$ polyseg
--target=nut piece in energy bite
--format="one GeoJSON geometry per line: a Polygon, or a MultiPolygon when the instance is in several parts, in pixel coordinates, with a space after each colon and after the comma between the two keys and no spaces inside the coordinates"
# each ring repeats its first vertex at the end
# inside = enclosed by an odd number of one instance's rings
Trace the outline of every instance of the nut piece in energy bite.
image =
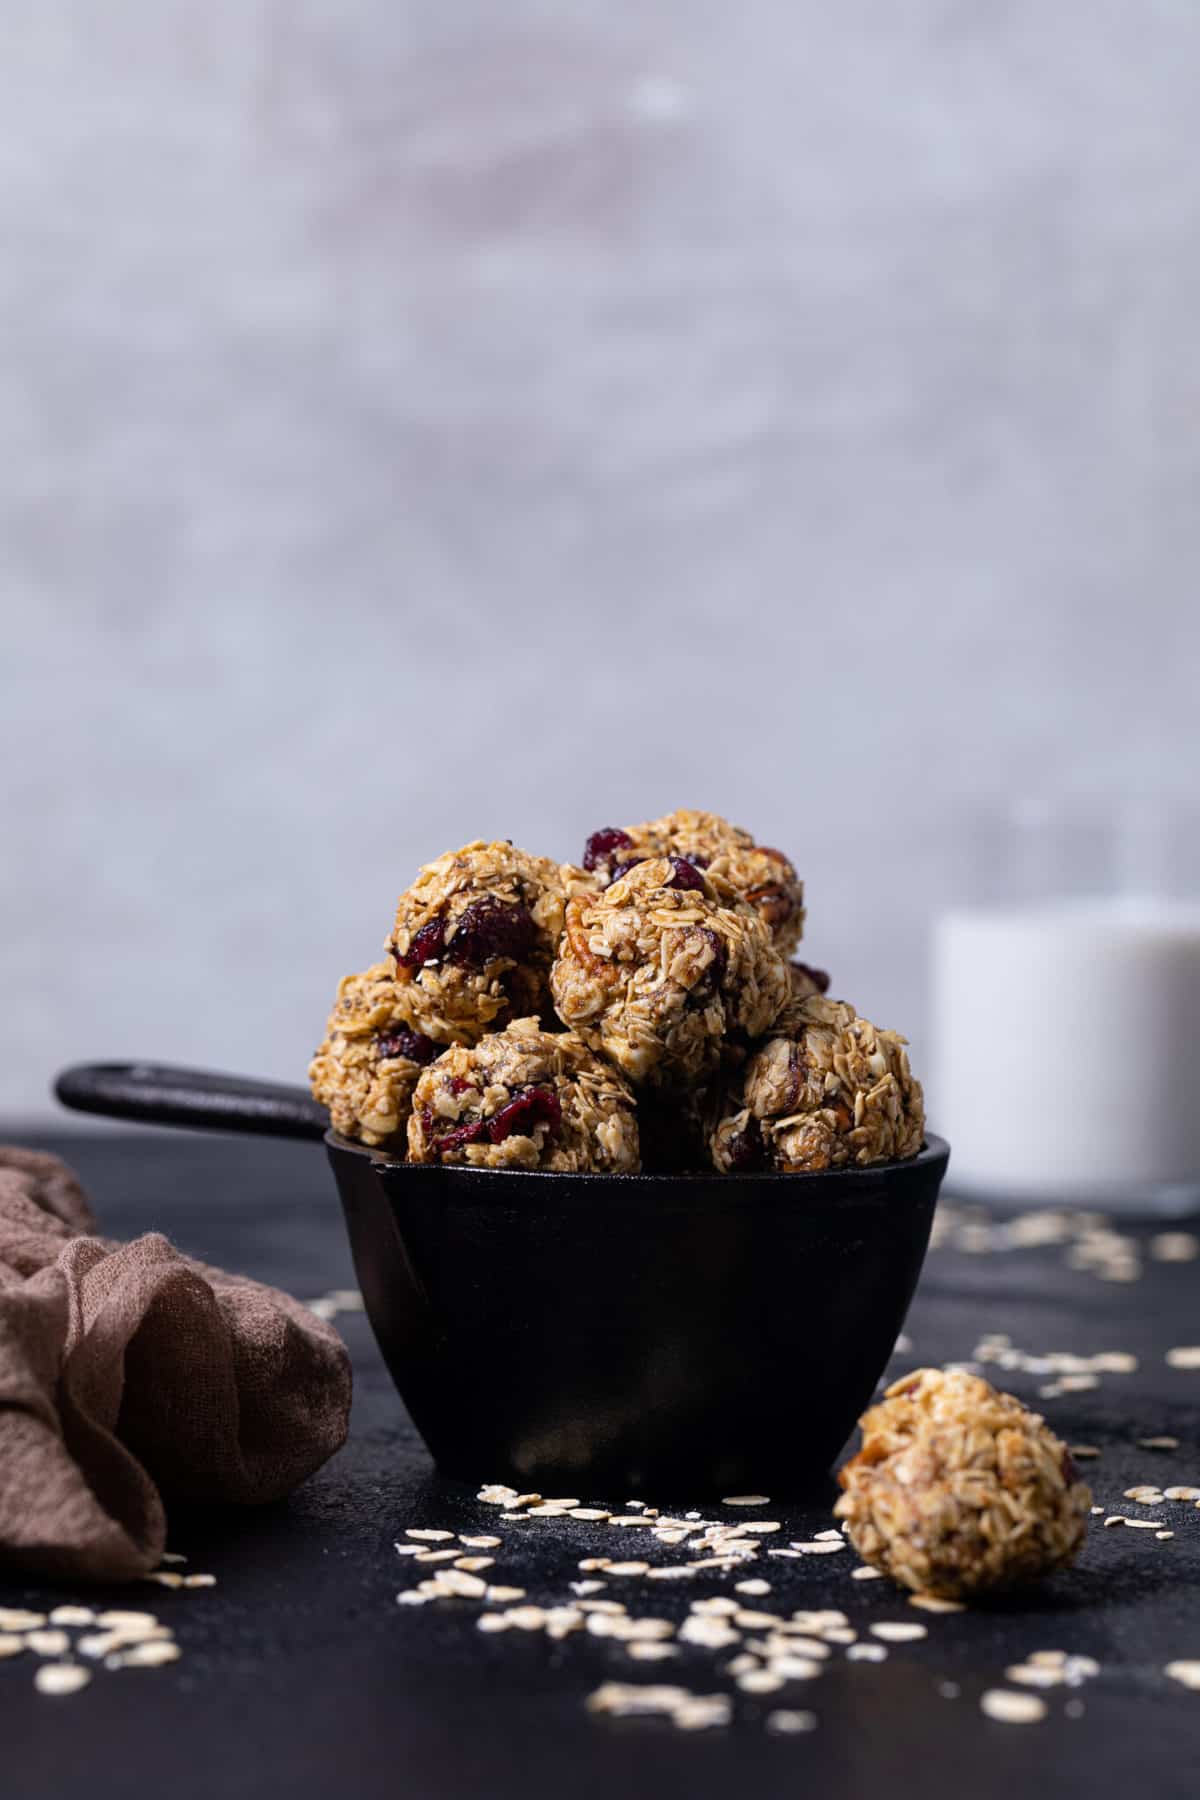
{"type": "Polygon", "coordinates": [[[400,1010],[412,1028],[443,1044],[475,1041],[485,1033],[503,1028],[511,1019],[549,1012],[548,976],[562,930],[564,895],[557,865],[507,844],[476,841],[427,865],[399,901],[393,930],[387,946],[394,960],[400,1010]]]}
{"type": "Polygon", "coordinates": [[[506,1030],[486,1036],[472,1047],[451,1047],[420,1075],[407,1131],[412,1162],[571,1172],[637,1173],[640,1167],[638,1125],[633,1096],[619,1074],[598,1058],[574,1032],[544,1032],[535,1018],[514,1021],[506,1030]]]}
{"type": "Polygon", "coordinates": [[[326,1028],[326,1034],[308,1069],[313,1096],[328,1108],[334,1130],[372,1146],[403,1145],[412,1094],[423,1067],[439,1054],[442,1046],[411,1028],[398,1004],[398,989],[391,962],[380,962],[361,973],[344,976],[326,1028]]]}
{"type": "Polygon", "coordinates": [[[713,1163],[719,1170],[815,1171],[914,1155],[920,1148],[924,1132],[923,1089],[910,1071],[903,1037],[877,1028],[847,1004],[811,996],[789,1002],[770,1032],[728,1088],[723,1113],[709,1139],[713,1163]]]}
{"type": "Polygon", "coordinates": [[[864,1560],[913,1591],[949,1599],[965,1599],[1020,1586],[1071,1564],[1084,1541],[1092,1495],[1079,1479],[1067,1447],[1048,1429],[1041,1417],[979,1377],[924,1368],[895,1382],[861,1420],[864,1443],[838,1475],[844,1491],[833,1510],[845,1523],[848,1538],[864,1560]]]}
{"type": "Polygon", "coordinates": [[[783,955],[789,954],[801,938],[804,919],[803,884],[790,860],[779,850],[757,845],[752,835],[714,813],[685,809],[629,828],[605,827],[593,833],[586,843],[582,864],[597,886],[608,886],[637,863],[651,857],[675,854],[725,879],[758,912],[783,955]]]}
{"type": "Polygon", "coordinates": [[[701,872],[683,857],[655,857],[635,865],[602,892],[570,898],[561,950],[551,974],[551,988],[560,1018],[616,1064],[634,1082],[676,1090],[701,1081],[716,1070],[726,1033],[756,1036],[765,1031],[779,1012],[788,991],[787,969],[760,917],[719,874],[701,872]]]}

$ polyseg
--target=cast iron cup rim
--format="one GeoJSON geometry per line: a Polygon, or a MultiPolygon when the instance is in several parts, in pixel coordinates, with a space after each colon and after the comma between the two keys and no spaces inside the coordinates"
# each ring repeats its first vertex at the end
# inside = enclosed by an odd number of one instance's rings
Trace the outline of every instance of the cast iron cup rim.
{"type": "Polygon", "coordinates": [[[714,1169],[670,1174],[647,1172],[634,1173],[576,1172],[491,1168],[468,1164],[414,1164],[390,1154],[386,1149],[374,1148],[346,1138],[331,1129],[325,1135],[325,1143],[333,1150],[369,1160],[379,1172],[403,1171],[406,1176],[472,1177],[473,1198],[479,1199],[478,1179],[500,1177],[538,1184],[555,1182],[588,1185],[653,1185],[668,1189],[694,1188],[701,1184],[714,1191],[725,1190],[744,1199],[749,1188],[769,1188],[777,1192],[780,1186],[877,1187],[881,1181],[904,1185],[904,1176],[948,1162],[950,1147],[946,1139],[928,1133],[916,1155],[864,1165],[852,1165],[820,1171],[751,1171],[723,1173],[714,1169]]]}

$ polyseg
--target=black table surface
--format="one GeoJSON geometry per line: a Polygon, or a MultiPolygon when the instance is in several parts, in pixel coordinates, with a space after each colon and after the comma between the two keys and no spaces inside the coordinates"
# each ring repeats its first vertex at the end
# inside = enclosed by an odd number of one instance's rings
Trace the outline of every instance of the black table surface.
{"type": "MultiPolygon", "coordinates": [[[[354,1359],[356,1387],[351,1437],[343,1453],[284,1504],[260,1510],[173,1517],[171,1543],[218,1585],[180,1594],[140,1586],[104,1590],[101,1603],[151,1609],[174,1625],[183,1659],[157,1671],[99,1673],[84,1693],[58,1700],[34,1693],[27,1656],[0,1663],[0,1791],[14,1800],[116,1800],[116,1796],[399,1796],[538,1800],[543,1797],[768,1795],[1013,1796],[1045,1792],[1193,1796],[1200,1791],[1200,1697],[1164,1675],[1168,1661],[1200,1657],[1200,1511],[1186,1503],[1141,1509],[1121,1497],[1134,1482],[1200,1485],[1200,1373],[1167,1365],[1166,1349],[1200,1341],[1200,1263],[1146,1260],[1139,1281],[1113,1284],[1068,1266],[1060,1245],[989,1255],[933,1250],[893,1369],[968,1359],[983,1333],[1004,1332],[1025,1352],[1132,1351],[1137,1371],[1103,1375],[1097,1388],[1035,1401],[1066,1440],[1097,1445],[1103,1454],[1082,1467],[1105,1511],[1161,1517],[1170,1541],[1145,1530],[1093,1528],[1078,1566],[1027,1597],[985,1610],[938,1616],[912,1610],[886,1581],[852,1581],[853,1554],[760,1562],[750,1573],[772,1581],[769,1609],[841,1608],[860,1631],[880,1619],[925,1622],[925,1640],[892,1645],[883,1664],[832,1657],[820,1678],[763,1698],[738,1692],[713,1653],[697,1648],[663,1664],[632,1662],[620,1644],[580,1634],[555,1643],[535,1632],[478,1633],[473,1601],[400,1607],[395,1596],[421,1574],[393,1548],[409,1526],[505,1533],[493,1579],[522,1585],[533,1603],[561,1599],[591,1543],[576,1525],[497,1526],[497,1510],[437,1477],[387,1378],[361,1315],[338,1318],[354,1359]],[[730,1727],[685,1734],[664,1720],[593,1717],[585,1697],[607,1679],[672,1683],[736,1696],[730,1727]],[[1048,1717],[1034,1725],[999,1724],[982,1715],[979,1696],[1037,1648],[1094,1656],[1101,1672],[1080,1688],[1046,1691],[1048,1717]],[[764,1721],[776,1707],[811,1709],[820,1723],[805,1735],[773,1736],[764,1721]],[[1181,1440],[1173,1453],[1140,1449],[1137,1439],[1164,1433],[1181,1440]]],[[[152,1132],[24,1139],[63,1151],[85,1178],[106,1231],[122,1237],[161,1228],[186,1251],[310,1298],[354,1282],[325,1156],[312,1146],[152,1132]]],[[[698,1594],[730,1591],[727,1576],[637,1590],[638,1609],[678,1617],[698,1594]]],[[[780,1545],[828,1526],[827,1500],[796,1505],[776,1496],[762,1512],[784,1523],[780,1545]]],[[[96,1595],[0,1580],[0,1604],[47,1607],[96,1595]]],[[[995,1378],[1030,1400],[1047,1376],[1016,1371],[995,1378]]],[[[662,1509],[723,1511],[686,1495],[654,1496],[662,1509]]],[[[804,1430],[801,1392],[779,1430],[804,1430]]],[[[579,1496],[621,1506],[629,1496],[579,1496]]]]}

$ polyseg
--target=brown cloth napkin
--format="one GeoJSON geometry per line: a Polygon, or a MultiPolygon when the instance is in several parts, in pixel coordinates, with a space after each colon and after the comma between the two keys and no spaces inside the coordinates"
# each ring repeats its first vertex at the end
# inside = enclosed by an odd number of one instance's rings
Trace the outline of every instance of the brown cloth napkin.
{"type": "Polygon", "coordinates": [[[345,1440],[352,1388],[348,1355],[336,1331],[286,1294],[186,1259],[156,1232],[121,1246],[92,1235],[95,1222],[80,1184],[62,1161],[42,1152],[0,1146],[0,1565],[61,1577],[112,1582],[136,1577],[158,1564],[167,1537],[164,1499],[251,1504],[279,1499],[332,1456],[345,1440]]]}

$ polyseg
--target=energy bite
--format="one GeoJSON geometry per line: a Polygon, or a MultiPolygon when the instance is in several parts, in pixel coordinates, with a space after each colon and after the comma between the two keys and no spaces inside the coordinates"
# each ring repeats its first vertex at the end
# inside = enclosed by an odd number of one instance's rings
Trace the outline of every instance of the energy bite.
{"type": "Polygon", "coordinates": [[[752,835],[714,813],[684,809],[630,828],[605,827],[591,835],[585,847],[582,865],[598,886],[608,886],[639,862],[651,857],[676,854],[726,880],[759,914],[781,952],[787,955],[801,939],[804,919],[803,884],[789,859],[780,850],[757,845],[752,835]]]}
{"type": "Polygon", "coordinates": [[[618,1066],[633,1082],[678,1089],[702,1081],[716,1070],[726,1033],[761,1034],[777,1016],[788,992],[787,968],[759,915],[714,870],[703,873],[681,856],[653,857],[635,865],[600,893],[573,896],[567,903],[563,944],[551,973],[551,990],[560,1018],[618,1066]]]}
{"type": "Polygon", "coordinates": [[[475,841],[428,864],[400,899],[388,947],[394,960],[400,1011],[410,1026],[442,1044],[475,1042],[486,1032],[502,1029],[511,1019],[549,1011],[548,977],[563,926],[564,893],[557,865],[506,843],[475,841]]]}
{"type": "Polygon", "coordinates": [[[1078,1478],[1068,1448],[1047,1428],[1042,1417],[978,1377],[924,1368],[895,1382],[861,1420],[864,1444],[838,1475],[844,1492],[834,1508],[858,1554],[906,1588],[948,1599],[965,1599],[1021,1585],[1072,1563],[1084,1540],[1092,1494],[1078,1478]]]}
{"type": "Polygon", "coordinates": [[[328,1108],[333,1127],[343,1135],[376,1147],[404,1141],[412,1093],[423,1067],[440,1053],[442,1046],[410,1027],[398,1004],[398,989],[391,962],[380,962],[363,972],[343,977],[323,1040],[307,1071],[314,1097],[328,1108]]]}
{"type": "Polygon", "coordinates": [[[711,1159],[718,1170],[816,1171],[915,1155],[924,1136],[923,1092],[909,1068],[904,1039],[895,1033],[878,1029],[846,1003],[810,996],[790,1001],[765,1041],[730,1084],[723,1113],[710,1138],[711,1159]]]}
{"type": "Polygon", "coordinates": [[[408,1128],[409,1157],[414,1162],[573,1172],[637,1173],[640,1169],[638,1124],[634,1100],[625,1082],[572,1032],[546,1033],[535,1018],[524,1018],[468,1047],[451,1047],[422,1073],[415,1090],[408,1128]]]}

